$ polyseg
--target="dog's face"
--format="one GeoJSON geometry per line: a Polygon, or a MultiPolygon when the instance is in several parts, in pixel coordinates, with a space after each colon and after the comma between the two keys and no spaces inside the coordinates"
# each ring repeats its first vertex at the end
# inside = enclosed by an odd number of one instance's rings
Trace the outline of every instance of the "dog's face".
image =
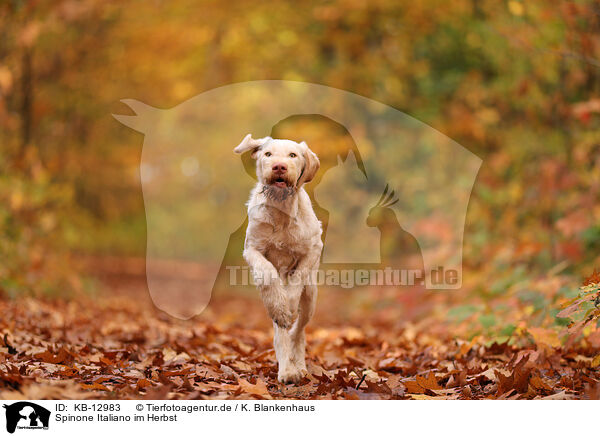
{"type": "Polygon", "coordinates": [[[255,158],[257,161],[257,176],[260,182],[267,185],[273,185],[279,188],[292,187],[296,187],[301,172],[305,165],[304,152],[300,144],[289,140],[272,140],[267,142],[255,152],[255,158]]]}
{"type": "Polygon", "coordinates": [[[250,133],[234,150],[237,154],[252,150],[251,156],[257,160],[256,170],[259,182],[265,185],[267,191],[273,198],[284,199],[295,191],[303,184],[312,180],[319,167],[319,162],[315,153],[310,150],[305,142],[298,143],[290,140],[273,139],[269,137],[258,139],[252,139],[250,133]]]}

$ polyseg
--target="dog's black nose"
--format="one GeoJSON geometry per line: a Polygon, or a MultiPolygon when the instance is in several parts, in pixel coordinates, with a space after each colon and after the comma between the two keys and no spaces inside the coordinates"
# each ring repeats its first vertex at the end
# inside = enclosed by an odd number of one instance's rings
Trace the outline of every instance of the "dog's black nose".
{"type": "Polygon", "coordinates": [[[287,170],[287,166],[283,164],[279,163],[278,164],[274,164],[272,167],[272,171],[276,173],[285,173],[287,170]]]}

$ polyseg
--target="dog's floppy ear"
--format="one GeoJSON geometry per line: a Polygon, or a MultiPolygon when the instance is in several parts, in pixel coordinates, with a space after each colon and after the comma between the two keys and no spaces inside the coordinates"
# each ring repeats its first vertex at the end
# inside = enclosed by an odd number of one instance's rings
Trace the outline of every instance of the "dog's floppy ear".
{"type": "Polygon", "coordinates": [[[304,154],[305,165],[299,178],[297,184],[298,188],[305,183],[309,182],[313,179],[317,172],[320,166],[320,162],[316,154],[311,150],[310,150],[305,142],[300,143],[304,149],[303,156],[304,154]]]}
{"type": "Polygon", "coordinates": [[[273,138],[267,137],[256,139],[252,138],[251,134],[247,134],[240,144],[234,148],[234,152],[238,154],[242,154],[249,150],[252,150],[252,157],[254,157],[256,151],[267,142],[273,138]]]}

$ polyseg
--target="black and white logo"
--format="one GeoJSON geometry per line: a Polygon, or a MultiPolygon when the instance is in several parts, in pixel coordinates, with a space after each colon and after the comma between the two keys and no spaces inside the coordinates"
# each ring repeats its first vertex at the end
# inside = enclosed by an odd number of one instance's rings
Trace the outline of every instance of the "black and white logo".
{"type": "Polygon", "coordinates": [[[6,416],[6,430],[10,433],[14,433],[16,429],[48,429],[49,421],[51,412],[45,408],[34,403],[25,401],[21,401],[8,405],[4,405],[6,416]]]}

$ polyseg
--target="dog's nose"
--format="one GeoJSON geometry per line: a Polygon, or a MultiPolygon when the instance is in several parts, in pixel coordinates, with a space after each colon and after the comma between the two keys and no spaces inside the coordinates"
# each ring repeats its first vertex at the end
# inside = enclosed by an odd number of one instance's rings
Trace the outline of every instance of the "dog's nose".
{"type": "Polygon", "coordinates": [[[277,163],[272,166],[272,171],[276,173],[284,173],[287,171],[287,167],[285,164],[277,163]]]}

